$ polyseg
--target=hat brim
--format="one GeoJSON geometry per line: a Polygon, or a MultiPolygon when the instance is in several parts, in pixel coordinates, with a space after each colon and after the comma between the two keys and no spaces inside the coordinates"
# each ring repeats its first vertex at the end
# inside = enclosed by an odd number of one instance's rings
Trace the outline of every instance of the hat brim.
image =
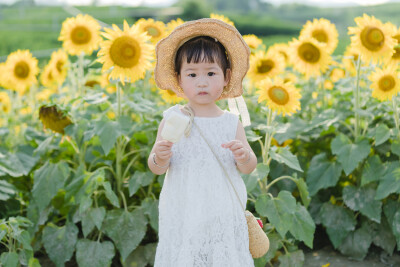
{"type": "Polygon", "coordinates": [[[229,82],[219,98],[221,99],[241,96],[243,92],[242,85],[242,81],[246,74],[249,68],[249,63],[250,49],[236,28],[218,19],[206,18],[187,22],[175,28],[169,36],[159,41],[156,46],[156,53],[157,59],[156,66],[154,71],[155,75],[155,80],[158,87],[165,90],[173,90],[179,97],[184,97],[183,90],[179,85],[174,65],[176,53],[179,47],[192,38],[199,36],[209,36],[217,39],[226,49],[230,63],[231,70],[232,74],[229,82]]]}

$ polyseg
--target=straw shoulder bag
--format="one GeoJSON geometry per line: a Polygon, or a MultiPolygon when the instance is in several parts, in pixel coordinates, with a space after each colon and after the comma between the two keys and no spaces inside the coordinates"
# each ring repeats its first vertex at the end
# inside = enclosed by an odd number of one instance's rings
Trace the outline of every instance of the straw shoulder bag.
{"type": "Polygon", "coordinates": [[[248,227],[249,239],[249,249],[251,254],[253,258],[259,258],[265,255],[269,249],[269,240],[266,234],[261,227],[252,213],[244,208],[241,202],[237,192],[227,172],[222,163],[218,158],[216,153],[203,134],[200,129],[193,121],[192,123],[197,129],[202,137],[210,148],[215,157],[222,168],[225,174],[228,179],[234,190],[238,200],[244,212],[246,219],[248,227]]]}

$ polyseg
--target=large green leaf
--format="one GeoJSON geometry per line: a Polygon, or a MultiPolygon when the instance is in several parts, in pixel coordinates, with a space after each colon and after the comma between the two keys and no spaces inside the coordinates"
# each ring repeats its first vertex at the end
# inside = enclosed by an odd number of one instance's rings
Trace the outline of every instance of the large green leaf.
{"type": "Polygon", "coordinates": [[[64,267],[64,262],[68,261],[72,257],[75,247],[79,230],[73,223],[68,223],[61,227],[59,227],[51,223],[50,223],[43,229],[43,243],[47,253],[52,261],[56,264],[57,267],[64,267]]]}
{"type": "Polygon", "coordinates": [[[131,253],[127,258],[125,262],[125,266],[146,267],[150,265],[150,266],[154,266],[154,262],[157,245],[157,243],[150,243],[144,246],[140,246],[131,253]]]}
{"type": "Polygon", "coordinates": [[[106,211],[104,207],[98,207],[96,208],[92,208],[90,211],[90,215],[93,222],[100,231],[103,222],[106,215],[106,211]]]}
{"type": "Polygon", "coordinates": [[[400,247],[400,202],[397,202],[393,200],[389,199],[385,205],[384,206],[384,211],[385,215],[387,218],[393,234],[395,237],[397,242],[397,246],[400,247]]]}
{"type": "Polygon", "coordinates": [[[391,228],[386,218],[386,216],[382,216],[382,218],[380,224],[375,224],[376,229],[374,233],[373,239],[373,243],[378,246],[385,250],[388,254],[392,255],[395,247],[396,245],[396,239],[391,230],[391,228]]]}
{"type": "Polygon", "coordinates": [[[258,163],[256,167],[252,173],[242,175],[244,182],[246,186],[247,192],[251,192],[256,188],[258,184],[258,180],[261,180],[268,175],[270,170],[268,165],[264,165],[263,163],[258,163]]]}
{"type": "Polygon", "coordinates": [[[154,178],[154,174],[153,173],[149,171],[145,172],[136,171],[132,176],[129,181],[129,195],[131,196],[135,194],[139,188],[143,186],[147,186],[152,182],[154,178]]]}
{"type": "Polygon", "coordinates": [[[0,256],[0,263],[5,267],[17,267],[19,263],[19,258],[17,253],[15,252],[2,252],[0,256]]]}
{"type": "Polygon", "coordinates": [[[378,155],[372,155],[374,156],[368,158],[364,166],[363,165],[363,170],[361,178],[361,185],[363,186],[367,184],[375,181],[379,181],[381,177],[383,177],[385,171],[385,167],[382,163],[378,155]]]}
{"type": "Polygon", "coordinates": [[[298,251],[291,252],[283,255],[278,258],[280,262],[280,263],[279,267],[302,267],[304,263],[305,259],[304,254],[302,250],[296,250],[298,251]]]}
{"type": "Polygon", "coordinates": [[[76,249],[77,250],[76,255],[77,262],[80,267],[106,267],[110,266],[115,253],[114,245],[110,241],[98,242],[85,239],[80,239],[77,244],[76,249]]]}
{"type": "Polygon", "coordinates": [[[118,137],[122,135],[122,133],[120,130],[119,123],[115,121],[104,120],[100,120],[95,123],[94,131],[97,136],[99,136],[101,143],[101,145],[104,151],[104,155],[108,155],[111,149],[113,148],[116,141],[118,137]]]}
{"type": "Polygon", "coordinates": [[[145,217],[144,213],[142,209],[137,209],[131,212],[127,212],[123,210],[113,210],[108,212],[103,226],[107,235],[113,240],[115,245],[119,251],[124,262],[129,254],[138,246],[145,235],[147,228],[147,221],[145,217]]]}
{"type": "Polygon", "coordinates": [[[64,162],[58,162],[57,164],[53,164],[46,160],[46,163],[39,169],[34,172],[34,183],[33,187],[32,192],[33,197],[40,211],[42,211],[49,204],[51,200],[57,193],[59,189],[63,188],[65,182],[69,175],[70,171],[68,165],[64,162]]]}
{"type": "Polygon", "coordinates": [[[150,224],[153,228],[155,230],[158,232],[158,200],[154,200],[153,198],[147,198],[142,201],[142,207],[144,211],[145,214],[149,217],[150,223],[150,224]]]}
{"type": "Polygon", "coordinates": [[[20,149],[24,149],[24,151],[17,152],[14,154],[8,153],[4,154],[0,153],[0,174],[5,173],[13,177],[19,177],[24,175],[28,175],[28,174],[37,163],[40,157],[36,155],[32,157],[34,149],[31,147],[23,147],[20,149]],[[25,154],[25,150],[27,150],[26,152],[25,154]]]}
{"type": "Polygon", "coordinates": [[[289,230],[292,235],[298,240],[304,241],[304,242],[308,247],[312,248],[313,246],[313,239],[316,226],[313,220],[308,212],[305,207],[302,206],[298,203],[297,202],[296,210],[292,216],[291,220],[293,221],[292,227],[289,230]]]}
{"type": "Polygon", "coordinates": [[[388,196],[389,194],[394,193],[400,193],[400,167],[398,162],[391,162],[388,166],[386,170],[385,174],[381,179],[381,180],[377,189],[376,196],[375,198],[379,200],[384,198],[388,196]]]}
{"type": "Polygon", "coordinates": [[[270,151],[270,154],[271,158],[279,162],[279,163],[283,163],[289,167],[293,169],[298,171],[303,172],[302,168],[301,168],[299,163],[297,157],[290,152],[289,147],[279,147],[281,148],[272,147],[270,151]]]}
{"type": "Polygon", "coordinates": [[[293,223],[292,218],[296,210],[296,201],[294,197],[287,191],[281,191],[276,198],[273,198],[269,195],[261,195],[257,198],[255,206],[257,213],[263,216],[268,218],[271,223],[277,230],[283,238],[292,227],[293,223]]]}
{"type": "Polygon", "coordinates": [[[15,186],[11,184],[4,180],[0,180],[0,200],[5,201],[9,199],[15,195],[16,193],[17,192],[15,186]]]}
{"type": "Polygon", "coordinates": [[[359,260],[364,259],[367,254],[373,238],[372,233],[369,228],[367,224],[363,224],[362,227],[348,234],[348,235],[340,246],[339,249],[342,254],[347,255],[354,259],[359,260]]]}
{"type": "Polygon", "coordinates": [[[390,129],[385,124],[381,123],[376,129],[375,136],[375,146],[377,146],[383,143],[389,139],[391,135],[390,129]]]}
{"type": "Polygon", "coordinates": [[[375,200],[375,196],[376,192],[375,188],[368,186],[358,188],[354,186],[350,185],[343,188],[343,199],[346,205],[351,209],[355,211],[360,211],[364,215],[374,221],[379,223],[380,221],[382,206],[382,202],[378,200],[375,200]]]}
{"type": "Polygon", "coordinates": [[[395,155],[400,156],[400,145],[399,141],[394,141],[391,145],[391,149],[392,153],[397,154],[395,155]]]}
{"type": "Polygon", "coordinates": [[[103,183],[103,186],[105,190],[105,194],[106,196],[109,200],[112,205],[118,208],[120,207],[120,205],[119,200],[117,196],[114,192],[111,187],[111,184],[107,181],[103,183]]]}
{"type": "Polygon", "coordinates": [[[351,211],[341,206],[334,205],[329,202],[325,202],[321,207],[319,216],[323,225],[327,228],[327,233],[334,247],[337,248],[350,231],[354,230],[356,225],[356,221],[351,211]]]}
{"type": "Polygon", "coordinates": [[[314,156],[311,161],[310,166],[307,172],[307,179],[306,177],[308,189],[311,196],[315,195],[320,189],[331,187],[336,185],[339,179],[342,169],[341,165],[335,162],[330,162],[327,158],[325,153],[321,153],[321,154],[314,156]]]}
{"type": "Polygon", "coordinates": [[[357,167],[360,162],[368,156],[371,147],[367,139],[358,140],[354,145],[348,137],[343,134],[339,134],[339,135],[335,137],[331,143],[331,149],[333,154],[337,155],[339,161],[342,165],[347,176],[357,167]]]}

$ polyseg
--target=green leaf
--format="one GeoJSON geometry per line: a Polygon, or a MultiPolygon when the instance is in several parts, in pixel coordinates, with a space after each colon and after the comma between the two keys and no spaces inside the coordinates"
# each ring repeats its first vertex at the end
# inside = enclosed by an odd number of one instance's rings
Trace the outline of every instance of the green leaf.
{"type": "Polygon", "coordinates": [[[158,232],[158,200],[155,200],[151,198],[147,198],[142,201],[142,205],[141,205],[144,211],[144,215],[145,214],[149,217],[150,221],[150,224],[153,228],[155,230],[158,232]]]}
{"type": "Polygon", "coordinates": [[[6,267],[17,267],[19,263],[19,258],[17,253],[15,252],[2,252],[0,258],[0,263],[6,267]]]}
{"type": "Polygon", "coordinates": [[[101,93],[97,93],[89,95],[85,95],[83,98],[83,100],[89,104],[93,105],[98,104],[102,104],[100,103],[106,102],[109,97],[107,96],[103,96],[103,95],[102,91],[101,93]]]}
{"type": "Polygon", "coordinates": [[[361,185],[363,186],[367,184],[375,181],[379,181],[380,177],[383,177],[385,170],[385,168],[380,159],[378,155],[373,155],[371,158],[370,156],[364,165],[361,180],[361,185]]]}
{"type": "Polygon", "coordinates": [[[81,220],[82,226],[82,231],[85,238],[88,236],[95,227],[94,221],[92,219],[90,215],[90,210],[89,210],[83,214],[82,215],[82,222],[81,220]]]}
{"type": "Polygon", "coordinates": [[[320,189],[331,187],[336,185],[339,179],[342,169],[341,165],[335,162],[330,162],[327,158],[325,153],[321,153],[313,157],[311,161],[310,166],[307,172],[307,185],[311,196],[315,195],[320,189]]]}
{"type": "Polygon", "coordinates": [[[35,258],[30,258],[29,261],[28,267],[41,267],[39,260],[35,258]]]}
{"type": "Polygon", "coordinates": [[[37,163],[39,161],[39,157],[40,156],[36,155],[32,157],[34,148],[30,147],[27,148],[23,147],[26,151],[21,152],[17,152],[14,154],[8,153],[4,154],[0,153],[0,174],[5,173],[13,177],[18,177],[28,175],[32,169],[37,163]]]}
{"type": "Polygon", "coordinates": [[[35,171],[33,175],[34,179],[34,183],[33,187],[32,192],[33,197],[40,211],[46,208],[46,207],[50,202],[52,198],[56,195],[59,189],[63,188],[65,182],[69,175],[70,171],[68,165],[64,162],[58,162],[57,164],[53,164],[46,160],[46,163],[39,169],[35,171]]]}
{"type": "Polygon", "coordinates": [[[389,255],[392,255],[395,247],[396,245],[396,239],[391,230],[391,228],[386,218],[386,216],[383,216],[380,224],[376,224],[377,229],[374,233],[373,239],[373,243],[378,246],[385,250],[389,255]]]}
{"type": "Polygon", "coordinates": [[[125,262],[125,266],[146,267],[150,265],[150,266],[154,266],[154,262],[157,245],[157,243],[150,243],[144,246],[140,246],[131,253],[127,258],[125,262]]]}
{"type": "Polygon", "coordinates": [[[101,226],[103,222],[106,215],[106,211],[104,207],[100,207],[96,208],[92,208],[90,211],[90,215],[92,219],[92,220],[96,226],[100,231],[101,227],[101,226]]]}
{"type": "Polygon", "coordinates": [[[362,227],[352,232],[345,238],[343,242],[340,246],[339,249],[342,254],[347,255],[354,259],[359,260],[364,259],[368,252],[368,250],[372,242],[372,234],[367,224],[363,224],[362,227]]]}
{"type": "Polygon", "coordinates": [[[363,139],[358,141],[353,145],[348,137],[343,134],[339,134],[339,135],[335,137],[331,143],[331,149],[333,154],[337,155],[339,161],[342,165],[347,176],[357,167],[360,162],[368,156],[371,147],[367,139],[363,139]]]}
{"type": "Polygon", "coordinates": [[[378,200],[375,200],[376,191],[373,187],[369,186],[358,188],[354,186],[350,185],[343,188],[343,199],[346,205],[351,209],[355,211],[360,211],[361,213],[377,223],[380,223],[381,212],[382,208],[382,202],[378,200]]]}
{"type": "Polygon", "coordinates": [[[119,199],[118,198],[114,192],[111,188],[111,186],[109,182],[107,181],[103,183],[103,186],[105,190],[105,194],[107,198],[108,198],[112,205],[118,208],[120,207],[119,199]]]}
{"type": "Polygon", "coordinates": [[[391,149],[392,153],[397,154],[395,155],[400,156],[400,143],[398,141],[394,141],[391,145],[391,149]]]}
{"type": "Polygon", "coordinates": [[[279,163],[283,163],[289,167],[293,169],[298,171],[303,172],[303,171],[299,164],[297,157],[290,152],[289,147],[282,147],[278,148],[273,147],[270,151],[271,158],[279,162],[279,163]],[[277,150],[278,151],[276,153],[275,150],[277,150]]]}
{"type": "Polygon", "coordinates": [[[46,225],[43,231],[43,243],[47,253],[51,260],[55,263],[57,267],[63,267],[65,262],[71,259],[72,256],[75,249],[75,245],[77,241],[78,232],[79,232],[78,228],[72,223],[68,223],[61,227],[59,227],[51,223],[46,225]]]}
{"type": "Polygon", "coordinates": [[[263,163],[258,163],[256,167],[252,173],[248,174],[242,175],[244,182],[246,186],[247,192],[251,192],[256,188],[258,184],[258,180],[261,180],[268,175],[270,170],[268,165],[264,165],[263,163]]]}
{"type": "Polygon", "coordinates": [[[279,267],[302,267],[304,263],[305,259],[303,251],[299,250],[293,252],[291,252],[281,256],[278,258],[280,262],[280,263],[279,267]]]}
{"type": "Polygon", "coordinates": [[[80,214],[82,214],[86,212],[92,205],[93,204],[93,200],[92,200],[91,196],[85,196],[81,198],[79,206],[79,210],[80,214]]]}
{"type": "Polygon", "coordinates": [[[115,251],[114,246],[111,241],[98,242],[85,239],[80,239],[77,244],[77,248],[76,257],[79,267],[107,267],[111,265],[112,260],[115,255],[115,251]]]}
{"type": "Polygon", "coordinates": [[[400,247],[400,202],[397,202],[391,199],[390,198],[384,206],[384,213],[388,220],[388,222],[392,231],[392,232],[395,237],[397,242],[397,246],[400,247]]]}
{"type": "Polygon", "coordinates": [[[112,148],[113,148],[118,137],[122,135],[122,134],[120,130],[118,122],[114,121],[104,120],[100,120],[95,123],[94,131],[96,135],[100,138],[101,145],[104,151],[104,155],[107,156],[112,148]]]}
{"type": "Polygon", "coordinates": [[[296,183],[300,194],[300,196],[305,207],[307,208],[311,200],[310,196],[308,191],[306,181],[305,183],[304,179],[300,178],[301,179],[296,179],[296,183]]]}
{"type": "Polygon", "coordinates": [[[267,217],[271,223],[277,230],[282,237],[284,237],[289,229],[291,229],[293,223],[291,215],[295,213],[296,209],[296,201],[294,197],[287,191],[281,191],[276,198],[273,198],[269,195],[260,195],[257,199],[255,204],[256,212],[262,216],[267,217]]]}
{"type": "Polygon", "coordinates": [[[129,196],[130,196],[134,195],[141,186],[147,186],[152,182],[154,178],[154,174],[153,173],[149,171],[145,172],[136,171],[132,176],[129,181],[129,196]]]}
{"type": "Polygon", "coordinates": [[[296,210],[291,219],[293,222],[292,226],[289,231],[297,240],[305,241],[304,242],[308,247],[312,248],[313,246],[313,239],[316,226],[315,225],[313,220],[308,212],[305,207],[302,206],[298,203],[297,202],[296,210]]]}
{"type": "Polygon", "coordinates": [[[378,186],[375,198],[376,199],[378,200],[383,199],[392,193],[400,193],[400,168],[398,163],[394,163],[390,163],[387,168],[385,174],[381,179],[378,186]]]}
{"type": "Polygon", "coordinates": [[[105,221],[103,226],[107,235],[113,240],[115,245],[119,251],[124,262],[129,254],[138,246],[144,237],[147,229],[147,221],[144,214],[142,209],[137,209],[132,212],[126,212],[122,210],[113,210],[107,213],[105,221]]]}
{"type": "Polygon", "coordinates": [[[6,201],[15,195],[16,193],[17,192],[15,186],[11,184],[4,180],[0,180],[0,200],[5,201],[6,201]]]}
{"type": "Polygon", "coordinates": [[[391,134],[390,129],[386,126],[387,125],[382,123],[376,128],[375,137],[375,146],[377,146],[385,142],[390,138],[391,134]]]}
{"type": "Polygon", "coordinates": [[[350,231],[354,230],[356,225],[356,221],[351,211],[341,206],[334,205],[329,202],[325,202],[321,207],[319,217],[321,218],[321,222],[327,229],[327,233],[334,247],[337,248],[341,244],[343,240],[350,231]]]}

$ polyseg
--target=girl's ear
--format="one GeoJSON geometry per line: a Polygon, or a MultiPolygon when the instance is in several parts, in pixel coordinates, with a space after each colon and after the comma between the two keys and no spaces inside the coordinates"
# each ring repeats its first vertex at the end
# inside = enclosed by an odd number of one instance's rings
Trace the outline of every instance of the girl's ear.
{"type": "Polygon", "coordinates": [[[225,79],[224,84],[225,87],[229,82],[231,78],[231,73],[232,75],[231,69],[228,68],[226,71],[225,79]]]}

